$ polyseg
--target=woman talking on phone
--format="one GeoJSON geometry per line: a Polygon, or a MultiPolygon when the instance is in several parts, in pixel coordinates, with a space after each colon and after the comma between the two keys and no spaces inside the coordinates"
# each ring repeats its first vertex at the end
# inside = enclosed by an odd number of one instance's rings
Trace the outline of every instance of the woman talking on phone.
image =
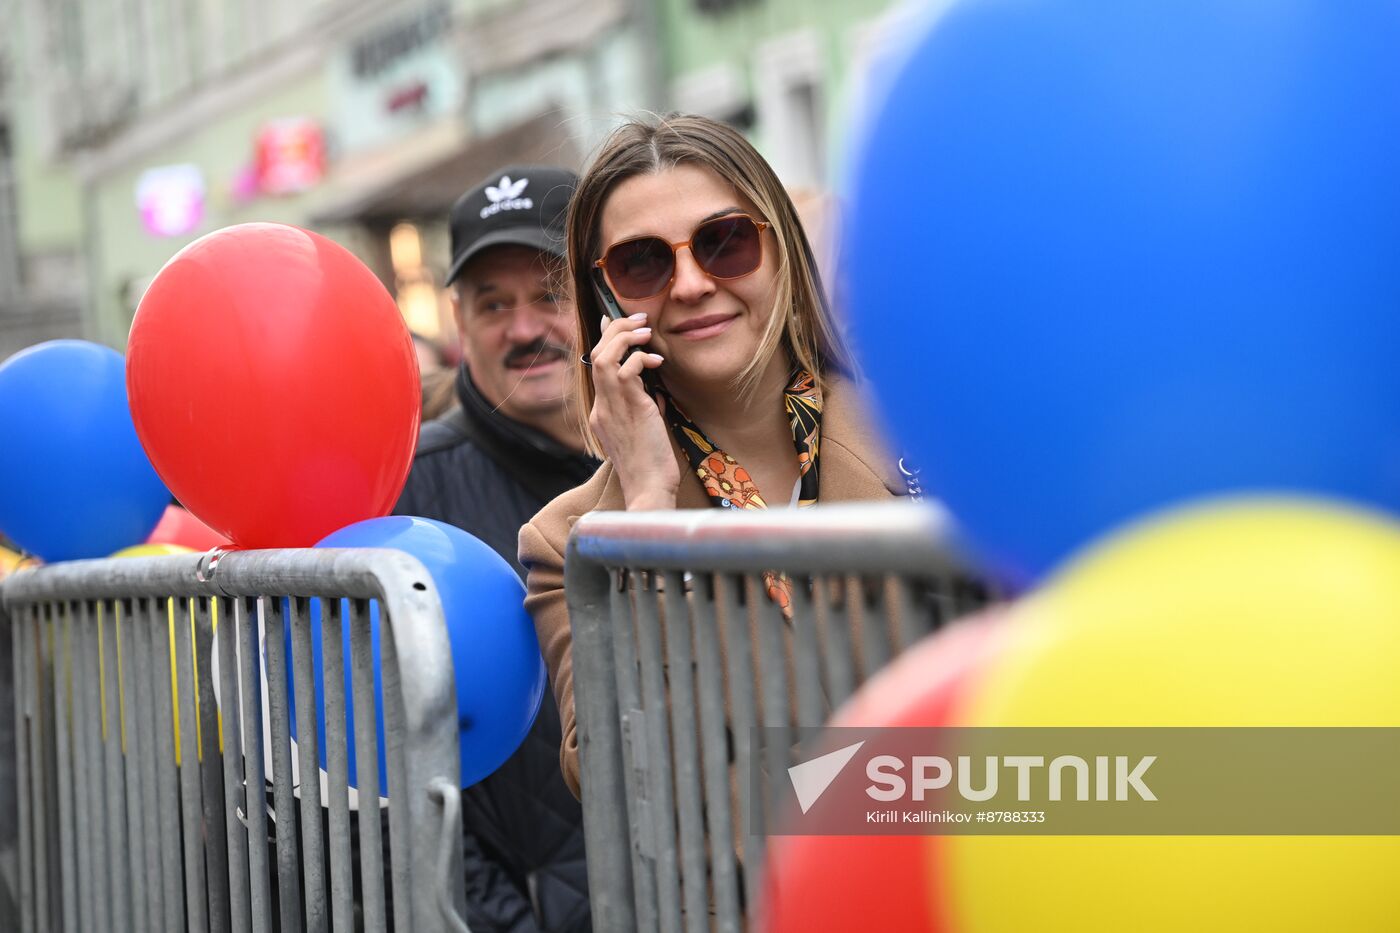
{"type": "MultiPolygon", "coordinates": [[[[824,298],[811,247],[790,199],[771,167],[739,133],[724,124],[692,115],[626,122],[608,138],[579,182],[567,220],[569,271],[578,314],[579,346],[592,348],[579,362],[578,390],[589,442],[605,462],[590,481],[550,502],[521,532],[520,557],[529,574],[527,604],[534,618],[563,721],[561,761],[566,781],[577,795],[580,781],[573,695],[570,628],[563,587],[563,554],[574,519],[588,511],[805,506],[841,501],[890,499],[906,490],[896,465],[876,436],[853,383],[851,360],[824,298]]],[[[785,579],[769,580],[769,597],[786,607],[785,579]]]]}

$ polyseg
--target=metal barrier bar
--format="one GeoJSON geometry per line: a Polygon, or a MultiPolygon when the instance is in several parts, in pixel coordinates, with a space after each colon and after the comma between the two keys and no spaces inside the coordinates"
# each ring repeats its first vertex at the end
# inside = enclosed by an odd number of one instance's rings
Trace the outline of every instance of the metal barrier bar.
{"type": "Polygon", "coordinates": [[[700,732],[704,773],[705,829],[719,933],[740,933],[737,861],[732,843],[737,836],[729,784],[729,743],[725,712],[726,698],[726,675],[721,660],[720,633],[716,611],[714,576],[702,573],[695,578],[694,586],[699,595],[691,600],[696,653],[696,678],[699,700],[700,732]]]}
{"type": "Polygon", "coordinates": [[[185,910],[182,877],[182,863],[179,813],[169,803],[178,799],[178,771],[175,734],[177,712],[173,693],[175,652],[174,641],[174,600],[158,598],[150,601],[147,634],[154,661],[151,672],[153,679],[150,686],[154,700],[155,718],[153,722],[156,756],[153,764],[159,789],[158,800],[167,804],[159,807],[161,882],[164,928],[169,933],[176,933],[184,927],[185,910]]]}
{"type": "Polygon", "coordinates": [[[861,634],[860,650],[862,681],[868,679],[877,671],[889,663],[892,654],[888,640],[878,620],[872,620],[868,611],[869,601],[865,586],[865,582],[859,574],[847,574],[844,578],[844,599],[842,604],[848,624],[844,627],[861,634]]]}
{"type": "Polygon", "coordinates": [[[113,635],[116,678],[117,712],[120,740],[117,750],[125,786],[124,811],[116,814],[126,846],[124,855],[129,876],[129,914],[131,929],[148,931],[151,927],[147,920],[146,888],[141,831],[142,810],[139,783],[139,758],[135,724],[135,695],[129,672],[133,663],[133,601],[127,600],[115,604],[113,635]]]}
{"type": "MultiPolygon", "coordinates": [[[[767,597],[763,579],[757,575],[749,576],[750,624],[756,624],[758,631],[758,655],[755,659],[755,668],[761,683],[762,723],[769,733],[766,749],[764,796],[765,811],[771,820],[778,809],[778,794],[788,763],[788,751],[792,744],[791,729],[794,719],[788,700],[789,695],[785,643],[785,623],[776,604],[767,597]]],[[[766,838],[760,834],[750,834],[750,848],[746,850],[745,870],[755,890],[762,890],[761,872],[766,848],[766,838]]],[[[740,775],[740,781],[747,780],[747,775],[740,775]]]]}
{"type": "Polygon", "coordinates": [[[44,770],[43,766],[45,737],[43,709],[43,696],[45,685],[49,680],[45,671],[42,626],[42,611],[36,606],[26,627],[28,638],[26,656],[29,694],[26,699],[28,707],[29,755],[29,802],[31,814],[31,835],[34,857],[30,871],[30,898],[37,930],[44,930],[50,928],[50,919],[47,910],[47,885],[45,881],[47,836],[45,820],[44,770]]]}
{"type": "MultiPolygon", "coordinates": [[[[245,828],[238,815],[247,807],[241,771],[245,755],[241,732],[242,706],[238,683],[239,664],[237,630],[238,599],[216,598],[212,606],[218,655],[217,674],[220,697],[221,730],[224,803],[224,832],[227,845],[226,853],[231,929],[237,933],[251,933],[248,839],[245,828]]],[[[209,680],[215,682],[215,672],[211,669],[209,680]]]]}
{"type": "Polygon", "coordinates": [[[658,895],[659,929],[664,933],[680,933],[682,908],[674,817],[675,809],[674,770],[667,716],[665,674],[662,647],[663,636],[652,574],[632,573],[632,582],[636,590],[637,643],[642,675],[641,680],[646,741],[649,749],[649,789],[655,812],[663,817],[651,821],[655,848],[654,859],[658,895]]]}
{"type": "Polygon", "coordinates": [[[164,930],[163,882],[162,878],[159,815],[156,791],[157,757],[154,732],[157,723],[151,687],[151,600],[131,600],[126,603],[122,644],[124,653],[123,679],[129,700],[128,769],[134,768],[135,802],[129,802],[129,830],[132,843],[133,874],[141,889],[141,911],[133,916],[136,929],[164,930]]]}
{"type": "MultiPolygon", "coordinates": [[[[762,825],[765,806],[762,794],[754,795],[749,777],[753,768],[753,733],[759,722],[755,672],[749,626],[745,606],[745,578],[736,574],[725,574],[717,578],[718,601],[729,664],[729,682],[732,693],[731,728],[734,742],[740,812],[736,816],[736,837],[741,841],[746,866],[752,862],[754,847],[762,843],[748,830],[749,825],[762,825]]],[[[754,903],[758,891],[756,874],[746,869],[743,875],[745,904],[754,903]]]]}
{"type": "MultiPolygon", "coordinates": [[[[414,753],[390,755],[389,767],[402,769],[405,779],[399,787],[460,786],[456,692],[453,686],[451,650],[437,597],[428,598],[430,578],[415,560],[416,571],[402,581],[406,585],[387,590],[380,599],[386,734],[392,738],[397,736],[390,714],[414,753]],[[413,671],[412,678],[401,678],[403,670],[413,671]],[[400,681],[391,689],[391,677],[400,681]]],[[[432,841],[461,831],[458,799],[433,801],[427,793],[396,794],[391,809],[390,843],[406,834],[393,830],[393,821],[406,819],[406,826],[423,831],[421,842],[404,854],[412,868],[414,925],[395,929],[464,928],[461,917],[465,910],[463,885],[448,880],[463,877],[462,846],[434,847],[432,841]],[[448,908],[456,916],[443,916],[448,908]]],[[[400,902],[396,889],[394,909],[397,918],[400,902]]]]}
{"type": "MultiPolygon", "coordinates": [[[[61,874],[62,868],[60,800],[56,778],[58,767],[56,741],[47,740],[44,749],[45,772],[48,776],[45,787],[45,806],[48,814],[47,869],[47,884],[46,897],[52,913],[51,926],[55,931],[61,929],[64,923],[61,874]]],[[[50,689],[44,704],[45,736],[57,737],[56,696],[61,660],[57,621],[61,613],[61,606],[45,606],[43,629],[47,647],[48,683],[50,689]]]]}
{"type": "Polygon", "coordinates": [[[686,931],[690,933],[708,931],[707,887],[705,881],[705,842],[702,813],[703,794],[700,777],[701,750],[699,744],[694,656],[693,624],[685,591],[686,583],[681,573],[668,570],[661,575],[669,685],[672,702],[668,703],[674,752],[673,765],[678,813],[679,844],[682,878],[686,880],[682,887],[686,931]]]}
{"type": "Polygon", "coordinates": [[[97,602],[85,599],[79,606],[76,627],[79,665],[74,668],[73,691],[81,700],[78,706],[80,721],[75,722],[75,747],[82,749],[75,759],[74,789],[80,801],[78,813],[88,829],[85,847],[88,864],[86,910],[81,927],[86,931],[106,931],[109,917],[109,880],[106,866],[109,856],[104,823],[101,817],[104,802],[100,782],[90,779],[82,781],[82,776],[95,774],[101,766],[101,707],[99,689],[99,665],[97,651],[97,602]]]}
{"type": "Polygon", "coordinates": [[[817,578],[813,593],[812,616],[823,646],[822,659],[826,693],[833,710],[845,702],[855,692],[857,677],[854,662],[854,650],[849,626],[836,623],[830,597],[830,579],[822,576],[817,578]]]}
{"type": "MultiPolygon", "coordinates": [[[[406,786],[408,779],[403,744],[405,727],[402,701],[396,701],[401,686],[399,682],[396,643],[391,631],[383,630],[381,648],[384,670],[385,727],[387,782],[391,794],[399,787],[406,786]]],[[[409,928],[411,913],[407,900],[407,894],[412,882],[412,866],[409,862],[407,840],[397,828],[403,809],[390,805],[390,871],[391,895],[395,929],[409,928]]]]}
{"type": "Polygon", "coordinates": [[[109,906],[111,926],[117,930],[129,929],[131,924],[131,884],[129,869],[133,867],[127,857],[125,766],[123,751],[122,704],[117,648],[119,619],[116,603],[101,603],[97,620],[102,704],[102,730],[106,797],[104,809],[107,819],[108,861],[112,899],[109,906]]]}
{"type": "MultiPolygon", "coordinates": [[[[895,578],[888,581],[895,591],[893,610],[897,618],[897,633],[898,641],[897,650],[901,652],[912,646],[922,636],[916,621],[919,610],[908,582],[895,578]]],[[[935,626],[940,625],[942,621],[941,615],[934,622],[935,626]]],[[[931,607],[926,605],[926,609],[931,607]]]]}
{"type": "Polygon", "coordinates": [[[62,917],[63,929],[68,933],[78,930],[77,859],[74,796],[74,782],[72,778],[72,704],[71,700],[72,642],[71,605],[59,605],[56,612],[50,607],[54,645],[53,681],[55,714],[54,748],[57,775],[62,917]]]}
{"type": "MultiPolygon", "coordinates": [[[[585,825],[597,826],[596,833],[610,842],[588,852],[587,868],[591,890],[596,878],[605,887],[592,901],[592,921],[598,930],[628,930],[638,928],[639,907],[633,901],[632,881],[643,874],[637,847],[628,837],[628,812],[633,805],[626,793],[623,731],[579,727],[580,757],[602,790],[583,798],[585,825]],[[628,882],[625,888],[615,882],[620,878],[628,882]]],[[[574,681],[585,688],[575,690],[577,722],[610,722],[620,718],[618,681],[613,675],[614,657],[613,624],[627,615],[611,605],[619,595],[608,574],[594,574],[584,577],[569,598],[584,607],[573,626],[574,643],[586,646],[575,655],[574,681]]],[[[617,660],[618,679],[622,676],[622,660],[617,660]]]]}
{"type": "Polygon", "coordinates": [[[950,612],[964,568],[954,556],[947,516],[926,504],[890,503],[736,513],[711,511],[587,514],[576,523],[566,554],[565,579],[573,634],[574,684],[594,918],[606,928],[672,929],[741,931],[759,899],[765,839],[796,753],[793,728],[820,725],[868,676],[958,611],[974,609],[983,601],[969,594],[950,612]],[[786,619],[766,592],[765,573],[786,574],[791,585],[791,617],[786,619]],[[761,769],[753,739],[760,724],[767,730],[761,769]],[[615,844],[628,838],[631,859],[615,844]],[[647,581],[661,579],[661,594],[647,581]]]}
{"type": "Polygon", "coordinates": [[[287,621],[280,600],[262,600],[266,635],[264,643],[267,661],[268,710],[271,738],[271,769],[273,788],[279,911],[282,929],[300,929],[302,922],[301,896],[299,887],[300,867],[296,838],[297,827],[292,782],[290,724],[287,694],[289,665],[285,650],[287,621]]]}
{"type": "Polygon", "coordinates": [[[195,707],[194,668],[194,649],[188,600],[178,600],[174,610],[174,640],[176,663],[176,687],[179,729],[179,766],[184,865],[185,899],[187,928],[193,933],[202,933],[209,928],[208,903],[206,888],[205,848],[203,844],[203,783],[201,779],[201,753],[195,707]]]}
{"type": "Polygon", "coordinates": [[[810,589],[822,585],[822,579],[794,578],[791,596],[794,677],[797,694],[797,720],[804,723],[823,721],[827,714],[823,697],[820,663],[820,648],[810,589]]]}
{"type": "Polygon", "coordinates": [[[578,519],[568,549],[569,555],[602,567],[646,567],[684,571],[708,568],[714,571],[745,573],[761,569],[810,574],[907,573],[932,579],[963,572],[962,563],[954,556],[952,527],[946,514],[926,504],[831,504],[812,509],[778,509],[747,511],[691,510],[664,512],[593,512],[578,519]]]}
{"type": "MultiPolygon", "coordinates": [[[[354,731],[361,746],[362,860],[365,929],[386,929],[369,601],[381,604],[384,701],[393,802],[390,829],[396,929],[433,931],[463,928],[459,805],[453,789],[460,781],[451,651],[439,601],[422,564],[399,551],[257,551],[252,553],[71,562],[23,571],[0,582],[0,620],[13,644],[19,842],[20,930],[283,930],[326,927],[320,802],[315,690],[305,609],[310,598],[355,599],[350,628],[352,676],[358,705],[354,731]],[[288,690],[301,694],[301,818],[293,799],[288,690]],[[272,795],[279,819],[269,828],[265,788],[264,728],[272,754],[272,795]],[[282,597],[294,601],[289,660],[279,605],[282,597]],[[269,839],[279,848],[275,902],[271,885],[269,839]],[[270,677],[259,676],[264,650],[270,677]]],[[[343,648],[331,613],[327,618],[328,789],[332,911],[336,930],[355,927],[343,648]]]]}
{"type": "Polygon", "coordinates": [[[36,775],[40,778],[32,787],[36,807],[35,838],[40,848],[36,853],[35,891],[37,916],[44,917],[46,926],[56,926],[56,922],[48,919],[57,916],[51,912],[58,908],[55,889],[59,887],[57,876],[59,825],[55,776],[56,766],[56,744],[52,738],[56,733],[56,718],[54,708],[57,674],[62,669],[54,645],[51,607],[45,607],[37,624],[36,639],[39,655],[36,708],[42,745],[32,760],[40,767],[36,775]]]}
{"type": "Polygon", "coordinates": [[[359,808],[361,895],[365,930],[381,931],[387,928],[384,897],[377,720],[377,705],[374,687],[375,660],[373,651],[372,624],[368,600],[352,600],[349,623],[351,635],[352,690],[354,710],[354,735],[357,752],[357,784],[359,808]]]}
{"type": "Polygon", "coordinates": [[[225,794],[223,784],[222,744],[212,651],[213,638],[212,597],[197,597],[188,604],[193,623],[194,683],[198,721],[199,763],[201,791],[203,838],[207,864],[208,922],[213,933],[228,933],[231,921],[228,844],[226,833],[225,794]]]}
{"type": "Polygon", "coordinates": [[[250,917],[253,933],[270,933],[272,916],[267,811],[265,794],[264,729],[261,665],[261,599],[233,599],[236,642],[240,647],[239,670],[241,687],[244,765],[242,817],[245,824],[248,858],[250,917]]]}
{"type": "Polygon", "coordinates": [[[326,731],[326,754],[328,785],[330,878],[333,926],[337,933],[351,933],[353,923],[351,845],[348,799],[348,752],[346,744],[346,709],[344,685],[343,619],[340,600],[319,600],[322,629],[323,678],[326,731]]]}
{"type": "Polygon", "coordinates": [[[33,740],[30,726],[33,720],[33,673],[31,662],[32,621],[35,610],[19,614],[11,626],[13,637],[14,682],[17,700],[15,704],[16,772],[20,853],[19,884],[20,918],[23,930],[34,930],[34,860],[24,858],[23,854],[33,852],[33,832],[29,761],[33,740]]]}
{"type": "MultiPolygon", "coordinates": [[[[623,773],[627,776],[626,783],[619,784],[617,791],[625,794],[625,806],[635,828],[630,852],[635,874],[636,917],[641,929],[656,929],[659,923],[654,835],[644,817],[650,792],[650,767],[646,757],[645,722],[642,711],[641,688],[634,632],[613,639],[608,633],[617,667],[616,680],[611,686],[616,690],[622,718],[621,742],[623,773]]],[[[609,612],[612,624],[630,628],[634,625],[632,602],[637,594],[619,576],[619,584],[609,596],[609,612]]]]}
{"type": "Polygon", "coordinates": [[[304,888],[305,929],[311,933],[323,933],[328,927],[325,891],[326,880],[322,832],[319,772],[319,747],[317,731],[317,700],[313,670],[309,601],[293,597],[289,602],[290,613],[287,622],[292,632],[293,682],[297,726],[296,735],[298,751],[301,829],[304,888]]]}
{"type": "Polygon", "coordinates": [[[0,900],[0,929],[17,929],[20,922],[20,889],[18,848],[20,799],[18,793],[17,757],[15,751],[22,738],[16,728],[21,697],[15,679],[15,627],[4,607],[0,604],[0,751],[0,813],[0,884],[7,894],[0,900]]]}

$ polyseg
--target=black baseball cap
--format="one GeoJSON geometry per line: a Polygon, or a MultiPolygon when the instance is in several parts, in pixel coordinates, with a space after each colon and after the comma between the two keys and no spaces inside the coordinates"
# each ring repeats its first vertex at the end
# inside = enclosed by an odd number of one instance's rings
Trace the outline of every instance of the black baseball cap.
{"type": "Polygon", "coordinates": [[[544,166],[514,165],[502,168],[458,199],[449,214],[452,257],[445,284],[451,284],[471,259],[490,247],[502,245],[520,245],[535,248],[559,257],[565,256],[565,219],[568,204],[579,179],[572,171],[544,166]]]}

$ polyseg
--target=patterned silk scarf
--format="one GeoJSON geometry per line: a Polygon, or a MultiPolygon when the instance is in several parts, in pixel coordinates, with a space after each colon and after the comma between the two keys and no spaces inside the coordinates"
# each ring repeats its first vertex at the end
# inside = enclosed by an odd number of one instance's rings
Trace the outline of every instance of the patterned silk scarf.
{"type": "MultiPolygon", "coordinates": [[[[662,393],[665,415],[675,440],[703,485],[712,505],[720,508],[765,509],[768,503],[745,468],[716,445],[676,404],[668,393],[662,393]]],[[[784,399],[799,467],[798,507],[809,507],[817,503],[819,489],[819,453],[823,398],[813,374],[799,368],[794,370],[784,391],[784,399]]],[[[791,618],[791,581],[783,574],[765,570],[763,577],[768,595],[780,608],[785,618],[791,618]]]]}

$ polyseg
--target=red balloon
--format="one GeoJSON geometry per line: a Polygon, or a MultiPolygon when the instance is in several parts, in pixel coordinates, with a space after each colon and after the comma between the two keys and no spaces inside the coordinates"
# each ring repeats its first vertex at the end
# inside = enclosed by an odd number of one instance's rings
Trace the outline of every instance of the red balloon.
{"type": "Polygon", "coordinates": [[[156,469],[175,497],[210,527],[242,547],[306,547],[352,522],[389,514],[405,482],[416,443],[420,416],[420,384],[410,335],[396,305],[378,279],[347,250],[322,236],[290,226],[258,223],[228,227],[195,241],[173,257],[154,279],[136,311],[128,344],[127,383],[135,429],[156,469]]]}
{"type": "Polygon", "coordinates": [[[232,543],[229,539],[210,528],[187,510],[175,505],[169,505],[156,527],[146,540],[146,544],[164,544],[181,546],[196,551],[205,551],[215,547],[227,547],[232,543]]]}
{"type": "MultiPolygon", "coordinates": [[[[769,842],[761,929],[768,933],[807,933],[819,930],[878,930],[905,933],[944,933],[952,929],[945,917],[930,909],[929,883],[939,874],[936,841],[923,836],[874,835],[870,836],[772,836],[769,842]]],[[[862,687],[831,720],[832,727],[933,727],[963,725],[959,707],[969,685],[980,673],[985,659],[995,650],[1000,627],[994,615],[963,621],[913,647],[862,687]]]]}

